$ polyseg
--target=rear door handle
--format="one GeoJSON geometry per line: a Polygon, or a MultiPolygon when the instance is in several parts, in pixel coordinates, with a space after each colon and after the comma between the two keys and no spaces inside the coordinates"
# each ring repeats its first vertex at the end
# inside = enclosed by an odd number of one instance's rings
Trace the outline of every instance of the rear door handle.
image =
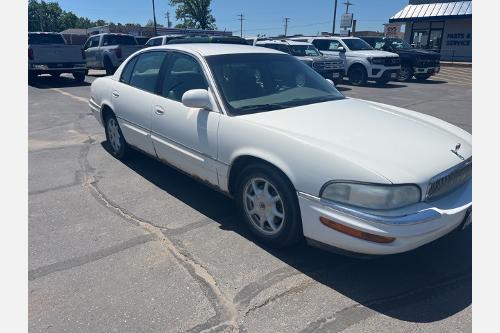
{"type": "Polygon", "coordinates": [[[158,106],[156,106],[155,109],[155,113],[158,115],[163,115],[165,113],[164,109],[158,106]]]}
{"type": "Polygon", "coordinates": [[[119,93],[117,91],[113,91],[112,94],[113,97],[118,98],[119,97],[119,93]]]}

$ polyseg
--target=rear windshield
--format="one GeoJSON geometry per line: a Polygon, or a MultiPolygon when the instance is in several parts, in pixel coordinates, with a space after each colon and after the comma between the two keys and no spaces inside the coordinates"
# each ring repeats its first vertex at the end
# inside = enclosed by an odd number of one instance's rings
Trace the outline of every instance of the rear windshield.
{"type": "Polygon", "coordinates": [[[121,45],[137,45],[137,41],[136,40],[133,36],[127,35],[106,35],[103,37],[103,41],[102,46],[121,45]]]}
{"type": "Polygon", "coordinates": [[[65,42],[62,36],[58,34],[28,34],[28,44],[65,44],[65,42]]]}

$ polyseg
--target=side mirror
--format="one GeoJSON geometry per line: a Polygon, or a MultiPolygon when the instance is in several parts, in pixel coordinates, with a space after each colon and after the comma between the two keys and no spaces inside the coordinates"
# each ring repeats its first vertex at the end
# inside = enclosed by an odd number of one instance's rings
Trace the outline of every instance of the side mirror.
{"type": "Polygon", "coordinates": [[[340,52],[346,52],[346,49],[344,47],[340,46],[340,48],[339,46],[337,50],[340,52]]]}
{"type": "Polygon", "coordinates": [[[202,108],[208,110],[212,110],[212,107],[209,95],[207,90],[203,89],[193,89],[185,92],[182,97],[182,102],[184,106],[191,108],[202,108]]]}
{"type": "Polygon", "coordinates": [[[326,79],[326,81],[327,81],[334,86],[335,86],[334,82],[330,79],[326,79]]]}

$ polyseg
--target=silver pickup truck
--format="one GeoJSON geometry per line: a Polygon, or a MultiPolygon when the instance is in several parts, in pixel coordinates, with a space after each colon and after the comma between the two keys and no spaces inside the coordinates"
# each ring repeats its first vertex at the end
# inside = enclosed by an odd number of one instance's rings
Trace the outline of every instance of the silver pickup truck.
{"type": "Polygon", "coordinates": [[[84,82],[86,71],[86,65],[83,51],[81,45],[67,45],[65,40],[62,35],[58,33],[38,32],[30,32],[28,35],[28,78],[31,83],[39,74],[49,74],[56,78],[63,73],[71,73],[78,82],[84,82]]]}
{"type": "Polygon", "coordinates": [[[87,40],[83,48],[85,53],[87,67],[94,69],[105,69],[107,74],[111,76],[115,71],[124,60],[133,53],[144,47],[143,45],[138,45],[138,44],[134,36],[125,34],[111,33],[105,33],[92,36],[87,40]]]}

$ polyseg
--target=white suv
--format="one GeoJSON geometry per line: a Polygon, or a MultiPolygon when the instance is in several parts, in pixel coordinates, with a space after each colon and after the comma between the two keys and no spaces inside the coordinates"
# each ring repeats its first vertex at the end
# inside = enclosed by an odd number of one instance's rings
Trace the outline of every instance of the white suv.
{"type": "Polygon", "coordinates": [[[401,68],[398,54],[373,49],[370,45],[361,39],[356,37],[297,37],[292,39],[298,41],[303,41],[311,43],[324,54],[338,55],[344,52],[346,57],[346,70],[347,76],[351,84],[356,85],[364,85],[367,80],[373,80],[380,84],[384,84],[390,81],[396,79],[401,68]]]}

